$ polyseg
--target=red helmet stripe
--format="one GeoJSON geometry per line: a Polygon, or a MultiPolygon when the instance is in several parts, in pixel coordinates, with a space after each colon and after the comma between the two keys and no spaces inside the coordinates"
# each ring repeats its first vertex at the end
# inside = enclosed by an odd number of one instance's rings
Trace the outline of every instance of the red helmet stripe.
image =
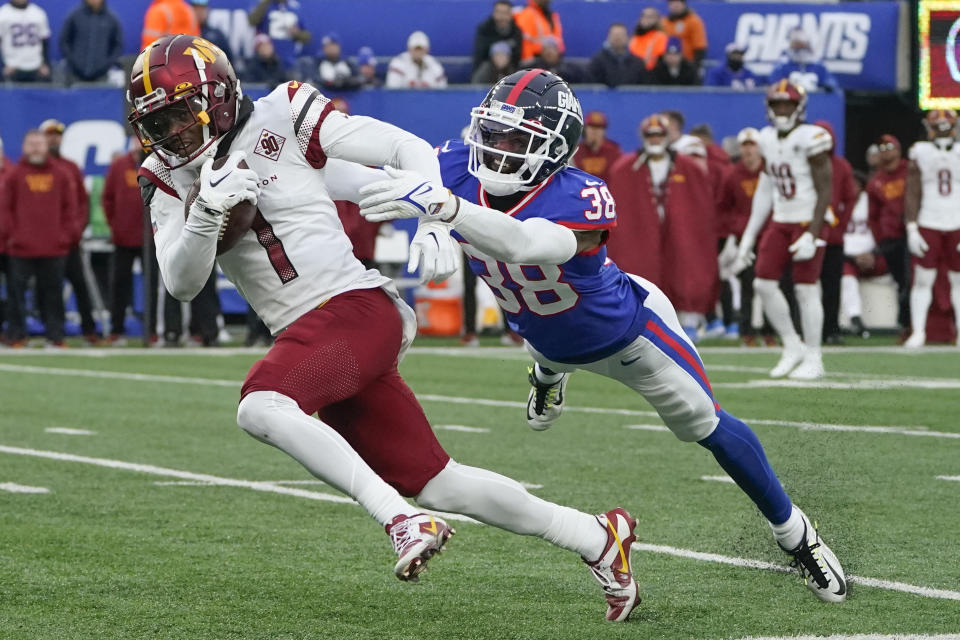
{"type": "Polygon", "coordinates": [[[530,82],[536,76],[544,71],[541,69],[531,69],[521,78],[509,93],[505,101],[506,104],[515,105],[517,99],[523,90],[530,82]]]}

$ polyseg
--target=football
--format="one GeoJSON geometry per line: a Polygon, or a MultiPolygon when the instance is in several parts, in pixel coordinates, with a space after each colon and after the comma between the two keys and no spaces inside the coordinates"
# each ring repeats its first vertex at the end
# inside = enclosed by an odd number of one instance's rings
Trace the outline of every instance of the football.
{"type": "MultiPolygon", "coordinates": [[[[259,211],[256,205],[252,204],[248,201],[242,201],[224,213],[218,237],[216,254],[220,255],[233,248],[251,227],[259,211]]],[[[190,208],[199,193],[200,185],[199,177],[192,185],[185,202],[185,219],[189,217],[190,208]]],[[[225,156],[214,160],[213,169],[220,169],[228,158],[225,156]]],[[[237,167],[241,168],[248,168],[247,162],[241,160],[237,167]]]]}

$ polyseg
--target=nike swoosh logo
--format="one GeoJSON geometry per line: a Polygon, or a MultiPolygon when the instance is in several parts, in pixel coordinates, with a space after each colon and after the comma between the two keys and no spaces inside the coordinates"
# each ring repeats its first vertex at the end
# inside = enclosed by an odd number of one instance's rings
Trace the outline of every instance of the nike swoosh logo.
{"type": "Polygon", "coordinates": [[[219,180],[214,181],[212,178],[210,181],[210,185],[211,187],[215,187],[224,181],[228,176],[232,174],[232,171],[230,171],[219,179],[219,180]]]}
{"type": "Polygon", "coordinates": [[[642,358],[642,356],[638,356],[629,360],[621,360],[620,363],[623,366],[628,366],[636,362],[642,358]]]}
{"type": "Polygon", "coordinates": [[[587,179],[589,180],[585,180],[585,184],[589,186],[598,186],[604,183],[601,181],[595,181],[591,180],[587,179]]]}
{"type": "Polygon", "coordinates": [[[440,153],[450,152],[449,144],[450,146],[450,140],[446,140],[442,148],[440,149],[440,153]]]}
{"type": "Polygon", "coordinates": [[[832,592],[838,596],[846,594],[846,587],[844,581],[840,580],[837,572],[828,561],[824,558],[824,562],[831,571],[836,578],[839,586],[839,590],[832,592]]]}

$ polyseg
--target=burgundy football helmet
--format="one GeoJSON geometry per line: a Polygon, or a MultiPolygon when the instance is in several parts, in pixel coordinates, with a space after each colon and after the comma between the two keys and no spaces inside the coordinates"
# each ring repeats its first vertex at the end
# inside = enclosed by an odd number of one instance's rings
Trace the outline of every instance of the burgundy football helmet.
{"type": "Polygon", "coordinates": [[[785,133],[793,129],[797,124],[804,122],[806,114],[807,94],[802,87],[783,78],[769,87],[765,100],[768,119],[778,131],[785,133]],[[796,106],[789,115],[776,113],[774,106],[782,103],[792,103],[796,106]]]}
{"type": "Polygon", "coordinates": [[[133,109],[128,118],[145,149],[157,152],[159,158],[171,169],[186,165],[201,155],[234,126],[242,92],[234,69],[222,50],[205,39],[194,36],[179,34],[161,37],[146,47],[139,55],[132,68],[127,97],[133,109]]]}

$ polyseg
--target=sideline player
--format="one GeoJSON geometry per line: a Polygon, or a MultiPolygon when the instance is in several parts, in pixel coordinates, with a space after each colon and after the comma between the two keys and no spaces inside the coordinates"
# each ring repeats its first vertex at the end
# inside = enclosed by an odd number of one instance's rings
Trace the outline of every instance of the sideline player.
{"type": "Polygon", "coordinates": [[[605,240],[616,220],[615,203],[603,181],[567,165],[580,139],[583,124],[580,103],[564,80],[549,72],[535,68],[514,73],[495,84],[479,107],[473,109],[468,142],[447,141],[438,153],[445,183],[411,172],[388,170],[393,179],[361,188],[361,213],[373,220],[418,217],[450,223],[470,259],[469,266],[491,286],[513,329],[523,336],[534,361],[526,418],[535,430],[548,429],[563,410],[569,373],[579,368],[612,378],[641,393],[680,440],[699,444],[708,450],[767,518],[781,548],[791,555],[812,592],[823,601],[840,602],[847,596],[843,570],[803,511],[793,506],[772,469],[755,434],[746,424],[718,407],[695,347],[684,334],[670,300],[650,281],[624,273],[606,256],[605,240]]]}
{"type": "MultiPolygon", "coordinates": [[[[141,168],[143,194],[156,232],[157,256],[165,284],[178,299],[189,300],[201,289],[216,261],[277,338],[266,357],[254,365],[243,384],[237,422],[251,435],[288,453],[317,477],[357,500],[387,530],[399,557],[394,571],[401,580],[415,579],[432,555],[440,550],[454,531],[441,519],[423,513],[400,497],[412,496],[425,508],[462,513],[519,534],[534,535],[581,555],[605,591],[608,620],[625,620],[639,601],[639,589],[630,571],[629,558],[636,520],[620,507],[596,517],[543,501],[506,476],[454,462],[438,443],[421,407],[397,371],[397,363],[416,331],[415,314],[399,297],[390,280],[375,270],[366,270],[353,255],[337,215],[333,200],[358,200],[357,187],[385,175],[362,165],[393,165],[419,171],[440,181],[439,165],[432,147],[412,134],[371,118],[343,115],[315,88],[298,82],[286,83],[255,103],[243,96],[232,66],[220,50],[204,39],[178,34],[159,39],[142,51],[132,69],[128,97],[134,109],[129,118],[143,143],[154,151],[141,168]],[[224,212],[245,200],[257,204],[259,212],[251,228],[232,249],[214,256],[224,212]],[[202,185],[185,221],[183,200],[198,175],[202,185]],[[228,157],[221,169],[212,169],[213,157],[228,157]]],[[[423,250],[430,274],[457,250],[446,231],[429,224],[415,235],[414,250],[423,250]]]]}
{"type": "Polygon", "coordinates": [[[767,115],[772,125],[761,129],[759,144],[765,163],[753,200],[750,218],[740,242],[735,270],[739,271],[756,261],[754,287],[761,299],[765,314],[783,342],[783,353],[777,365],[770,372],[770,377],[810,380],[825,376],[821,348],[824,314],[819,282],[827,244],[821,238],[826,213],[832,198],[831,136],[824,128],[804,123],[807,98],[805,90],[785,79],[769,87],[766,97],[767,115]],[[779,282],[791,261],[795,295],[799,304],[803,341],[795,331],[787,301],[779,287],[779,282]],[[765,229],[754,257],[755,243],[770,214],[772,202],[773,219],[765,229]]]}
{"type": "Polygon", "coordinates": [[[919,141],[910,148],[905,208],[908,248],[913,255],[914,277],[910,298],[912,334],[904,343],[905,347],[915,348],[925,345],[927,317],[933,298],[933,290],[939,268],[946,267],[950,286],[950,297],[957,326],[957,345],[960,346],[960,145],[956,145],[957,127],[957,113],[952,110],[935,110],[929,112],[923,121],[931,141],[919,141]]]}

